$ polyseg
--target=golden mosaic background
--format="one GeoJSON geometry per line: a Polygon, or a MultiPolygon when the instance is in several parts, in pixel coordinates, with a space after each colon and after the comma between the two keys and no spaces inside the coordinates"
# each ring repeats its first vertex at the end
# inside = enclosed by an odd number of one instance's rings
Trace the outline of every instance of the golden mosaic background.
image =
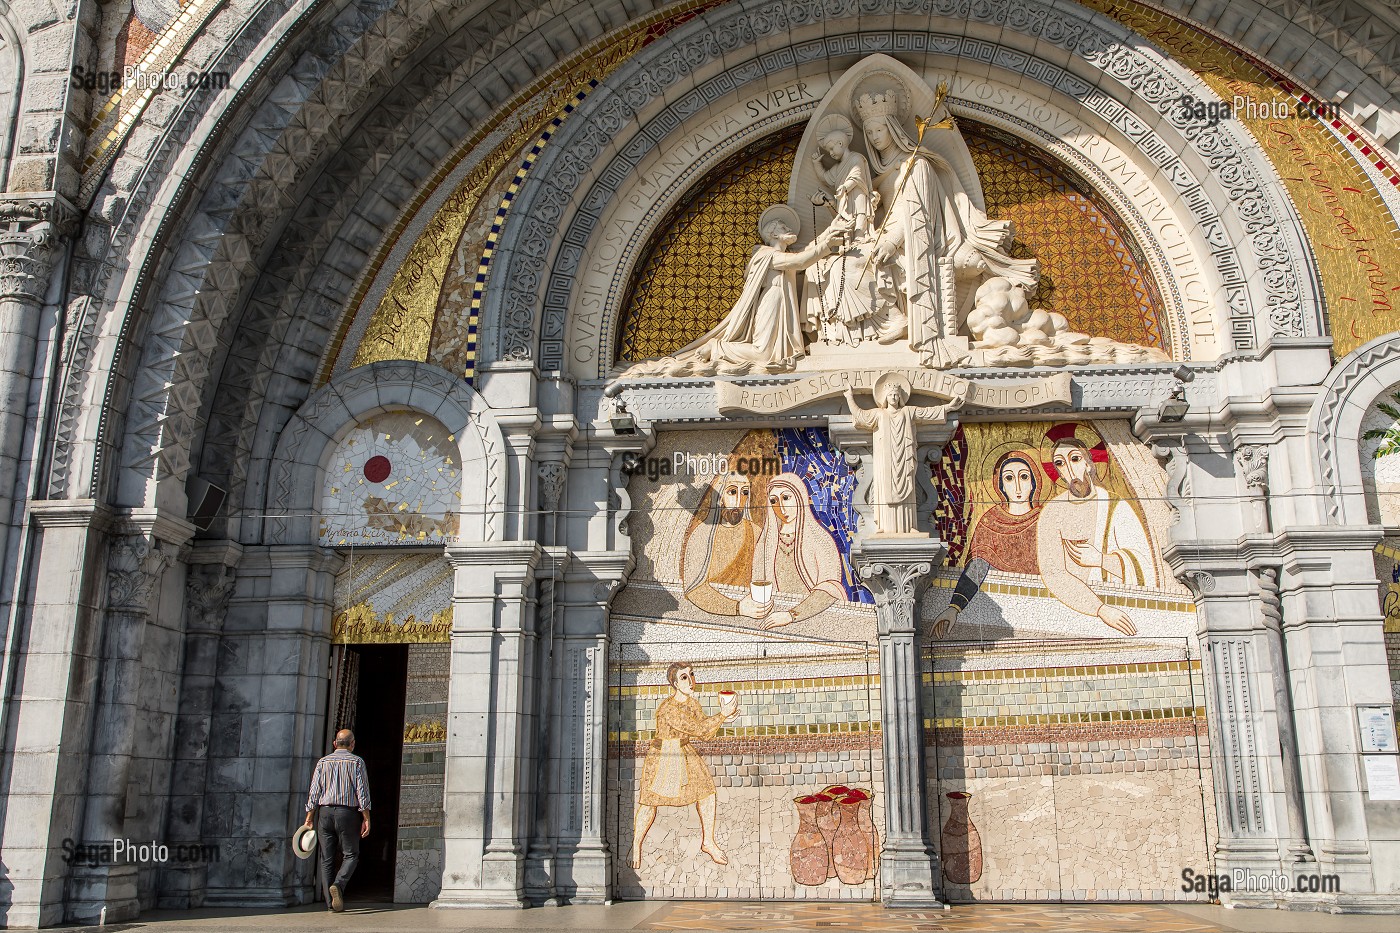
{"type": "Polygon", "coordinates": [[[793,161],[805,122],[758,141],[711,171],[663,220],[647,254],[643,257],[624,304],[617,359],[638,360],[667,355],[700,337],[721,320],[739,297],[752,248],[758,244],[757,224],[762,211],[769,205],[786,202],[793,161]]]}
{"type": "MultiPolygon", "coordinates": [[[[1042,282],[1032,303],[1064,314],[1075,329],[1131,343],[1171,350],[1160,294],[1140,250],[1125,232],[1121,220],[1082,183],[1074,179],[1038,150],[972,120],[958,121],[981,178],[990,217],[1013,220],[1016,229],[1015,256],[1033,256],[1041,262],[1042,282]]],[[[758,243],[756,224],[764,206],[786,201],[792,163],[804,125],[798,125],[754,144],[708,174],[660,225],[660,232],[643,258],[624,305],[617,349],[618,360],[633,361],[671,354],[716,326],[738,297],[751,248],[758,243]]]]}

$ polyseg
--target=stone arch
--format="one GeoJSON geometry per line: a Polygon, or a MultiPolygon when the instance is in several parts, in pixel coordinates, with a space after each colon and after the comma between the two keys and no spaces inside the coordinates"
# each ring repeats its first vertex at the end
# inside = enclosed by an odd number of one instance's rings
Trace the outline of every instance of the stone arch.
{"type": "Polygon", "coordinates": [[[753,0],[741,0],[710,11],[643,50],[597,89],[558,135],[520,191],[508,222],[482,321],[495,340],[483,345],[482,361],[533,359],[542,370],[561,369],[563,318],[571,312],[580,265],[588,253],[612,187],[677,125],[731,88],[794,71],[799,64],[816,59],[848,61],[855,55],[885,50],[909,57],[952,57],[980,75],[995,67],[1077,98],[1132,136],[1161,133],[1160,170],[1175,184],[1183,167],[1200,180],[1181,184],[1216,205],[1221,221],[1206,234],[1219,253],[1238,243],[1237,259],[1220,260],[1225,289],[1217,301],[1229,309],[1229,328],[1219,335],[1223,344],[1247,351],[1268,343],[1273,335],[1302,336],[1322,334],[1322,300],[1312,257],[1293,206],[1281,192],[1276,173],[1243,132],[1222,125],[1193,125],[1177,104],[1185,93],[1204,101],[1217,98],[1203,82],[1115,22],[1095,12],[1039,3],[964,7],[949,0],[932,0],[913,15],[892,0],[862,4],[859,12],[798,0],[776,7],[753,0]],[[667,89],[684,81],[694,89],[667,104],[667,89]],[[998,31],[995,42],[981,37],[984,24],[998,31]],[[619,138],[630,123],[639,127],[633,136],[619,138]]]}
{"type": "Polygon", "coordinates": [[[1322,385],[1310,412],[1308,436],[1313,446],[1315,481],[1322,494],[1319,519],[1329,524],[1348,525],[1370,525],[1362,470],[1360,445],[1363,421],[1370,405],[1400,382],[1400,335],[1387,335],[1363,345],[1335,365],[1322,385]]]}
{"type": "MultiPolygon", "coordinates": [[[[227,358],[228,325],[254,296],[251,287],[279,237],[298,240],[286,222],[339,155],[355,157],[379,175],[358,204],[394,211],[408,206],[441,160],[536,76],[628,17],[621,0],[562,6],[526,0],[486,6],[419,0],[378,11],[317,7],[304,15],[264,6],[252,20],[234,8],[221,9],[204,29],[230,38],[194,45],[201,57],[192,67],[241,64],[230,93],[144,117],[100,190],[82,243],[103,247],[80,257],[93,268],[83,295],[74,297],[75,337],[65,376],[49,481],[50,495],[92,495],[175,507],[189,465],[193,438],[202,437],[206,379],[227,358]],[[397,153],[388,167],[375,156],[376,144],[397,153]],[[287,37],[303,31],[315,34],[303,49],[287,37]],[[401,99],[385,96],[386,76],[401,99]],[[451,64],[430,60],[436,47],[451,64]],[[126,411],[124,423],[111,420],[112,411],[126,411]]],[[[322,240],[318,270],[343,278],[372,248],[384,224],[361,214],[322,240]]],[[[310,300],[289,315],[305,333],[296,353],[314,353],[330,309],[315,289],[310,300]]],[[[260,371],[267,361],[239,359],[244,370],[260,371]]],[[[312,203],[307,209],[324,218],[324,204],[312,203]]]]}
{"type": "Polygon", "coordinates": [[[416,411],[437,418],[456,438],[460,461],[463,465],[459,539],[464,542],[498,541],[503,537],[507,474],[503,435],[495,417],[483,398],[462,380],[432,365],[412,363],[384,362],[361,367],[332,380],[305,401],[282,432],[271,465],[265,500],[266,531],[250,536],[270,545],[316,543],[315,512],[318,507],[324,468],[338,441],[354,426],[371,415],[398,410],[416,411]],[[484,476],[468,473],[467,464],[479,463],[484,476]]]}

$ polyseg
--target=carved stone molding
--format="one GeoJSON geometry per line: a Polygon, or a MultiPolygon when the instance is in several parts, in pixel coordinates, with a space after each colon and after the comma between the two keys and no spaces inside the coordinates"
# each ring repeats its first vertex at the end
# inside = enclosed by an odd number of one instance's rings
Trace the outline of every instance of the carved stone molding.
{"type": "Polygon", "coordinates": [[[132,535],[119,538],[112,545],[108,559],[109,608],[115,611],[138,613],[149,612],[152,596],[164,571],[174,559],[173,547],[167,543],[142,536],[132,535]]]}

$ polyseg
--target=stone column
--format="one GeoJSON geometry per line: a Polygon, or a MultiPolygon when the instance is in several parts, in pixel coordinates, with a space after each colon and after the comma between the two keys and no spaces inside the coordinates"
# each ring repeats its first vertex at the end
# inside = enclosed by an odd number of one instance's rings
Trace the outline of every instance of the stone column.
{"type": "Polygon", "coordinates": [[[55,257],[59,254],[59,237],[53,221],[53,202],[0,201],[0,228],[13,224],[21,229],[0,229],[0,437],[7,439],[0,447],[0,527],[11,524],[19,465],[24,455],[20,439],[25,436],[31,381],[34,376],[42,313],[55,257]]]}
{"type": "Polygon", "coordinates": [[[603,903],[611,898],[612,858],[604,829],[607,773],[607,679],[609,642],[607,624],[610,604],[632,567],[630,551],[576,553],[565,580],[561,602],[562,628],[555,688],[562,701],[554,746],[555,772],[551,805],[558,842],[556,889],[561,897],[576,903],[603,903]]]}
{"type": "MultiPolygon", "coordinates": [[[[108,561],[108,601],[104,624],[81,841],[85,845],[104,846],[125,835],[128,784],[138,721],[143,642],[163,574],[174,558],[174,545],[150,532],[121,535],[110,546],[108,561]]],[[[133,919],[139,914],[136,864],[124,862],[75,867],[70,875],[69,918],[76,921],[93,921],[106,909],[106,919],[116,922],[133,919]]]]}
{"type": "Polygon", "coordinates": [[[1287,527],[1278,537],[1279,593],[1285,651],[1289,664],[1293,724],[1296,735],[1308,840],[1317,862],[1303,870],[1339,875],[1341,893],[1327,896],[1292,896],[1299,908],[1395,912],[1400,902],[1386,876],[1393,878],[1394,816],[1397,804],[1367,799],[1356,707],[1393,703],[1375,571],[1374,550],[1381,537],[1380,527],[1354,526],[1287,527]]]}
{"type": "Polygon", "coordinates": [[[296,544],[245,548],[219,640],[202,821],[202,841],[219,847],[221,860],[208,866],[203,906],[287,906],[312,900],[314,861],[296,859],[288,842],[291,831],[305,818],[304,805],[315,761],[324,754],[334,579],[344,560],[331,550],[312,545],[296,544]]]}
{"type": "Polygon", "coordinates": [[[1290,683],[1290,672],[1283,638],[1279,572],[1277,567],[1260,567],[1256,571],[1264,645],[1268,657],[1280,755],[1287,835],[1287,859],[1296,863],[1314,861],[1309,843],[1290,683]]]}
{"type": "Polygon", "coordinates": [[[442,887],[433,907],[525,907],[525,859],[531,815],[528,774],[533,765],[529,755],[533,743],[528,712],[533,684],[533,655],[536,637],[535,576],[541,560],[541,548],[536,542],[480,542],[446,547],[446,555],[455,568],[445,787],[444,868],[442,887]]]}
{"type": "Polygon", "coordinates": [[[1216,848],[1216,871],[1227,874],[1237,869],[1267,874],[1280,868],[1278,757],[1269,753],[1270,733],[1268,714],[1274,695],[1262,688],[1270,674],[1267,654],[1260,642],[1260,623],[1254,603],[1252,578],[1242,561],[1237,541],[1212,545],[1170,546],[1163,555],[1192,593],[1197,605],[1213,779],[1215,787],[1219,836],[1216,848]]]}
{"type": "MultiPolygon", "coordinates": [[[[204,845],[203,826],[219,643],[235,581],[234,568],[243,549],[233,542],[197,545],[190,556],[186,579],[186,622],[178,716],[176,722],[170,812],[167,835],[170,845],[204,845]]],[[[209,865],[200,861],[169,866],[163,870],[157,906],[174,910],[202,907],[209,865]]]]}
{"type": "Polygon", "coordinates": [[[97,670],[101,613],[96,608],[104,588],[102,561],[111,512],[91,500],[33,502],[30,511],[35,528],[31,569],[33,586],[17,663],[19,689],[6,700],[11,725],[8,782],[0,836],[9,904],[0,914],[8,928],[48,926],[63,922],[68,868],[62,861],[64,840],[81,836],[84,781],[91,730],[91,686],[97,670]]]}
{"type": "Polygon", "coordinates": [[[876,598],[880,664],[880,694],[884,760],[886,829],[881,858],[881,898],[886,907],[938,907],[938,856],[930,843],[925,768],[924,718],[921,706],[920,639],[920,601],[934,568],[940,563],[947,548],[938,540],[925,537],[871,537],[858,540],[851,557],[863,581],[876,598]]]}

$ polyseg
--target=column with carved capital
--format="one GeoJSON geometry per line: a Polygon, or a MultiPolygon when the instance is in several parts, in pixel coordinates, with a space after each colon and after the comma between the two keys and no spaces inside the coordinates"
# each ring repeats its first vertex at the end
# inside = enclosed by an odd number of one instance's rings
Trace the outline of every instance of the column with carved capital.
{"type": "MultiPolygon", "coordinates": [[[[1237,870],[1268,873],[1280,868],[1280,834],[1286,831],[1281,775],[1274,737],[1272,671],[1256,602],[1256,581],[1243,562],[1236,542],[1169,546],[1163,553],[1179,579],[1191,590],[1197,605],[1212,769],[1219,827],[1215,871],[1226,874],[1237,870]]],[[[1247,896],[1232,896],[1235,902],[1248,903],[1247,896]]]]}
{"type": "MultiPolygon", "coordinates": [[[[124,836],[130,768],[137,730],[143,646],[147,626],[163,574],[175,556],[175,546],[150,534],[137,533],[120,536],[111,543],[108,561],[108,600],[103,636],[81,843],[94,846],[111,845],[113,839],[124,836]]],[[[90,921],[100,917],[105,906],[108,921],[133,920],[139,913],[136,863],[122,863],[75,866],[70,879],[69,918],[76,921],[90,921]]]]}
{"type": "MultiPolygon", "coordinates": [[[[235,582],[234,568],[243,549],[233,541],[198,545],[190,556],[186,578],[184,651],[176,725],[168,837],[170,844],[203,845],[203,821],[220,638],[235,582]]],[[[199,908],[203,903],[208,867],[202,860],[169,865],[162,871],[157,907],[179,909],[199,908]]]]}
{"type": "Polygon", "coordinates": [[[530,793],[534,728],[529,713],[534,691],[534,655],[537,640],[536,579],[544,551],[536,542],[496,541],[447,546],[446,555],[455,568],[445,782],[444,871],[442,887],[433,907],[527,907],[525,892],[526,849],[533,813],[530,793]]]}
{"type": "MultiPolygon", "coordinates": [[[[43,363],[37,358],[45,301],[60,252],[61,233],[71,229],[73,215],[61,198],[0,199],[0,437],[5,439],[0,445],[0,557],[19,545],[19,529],[11,524],[17,498],[24,499],[25,482],[20,476],[20,467],[30,453],[23,448],[33,380],[43,377],[43,363]]],[[[0,610],[8,614],[10,605],[21,598],[15,590],[0,591],[0,610]]]]}
{"type": "Polygon", "coordinates": [[[929,537],[870,537],[860,539],[852,551],[852,560],[863,581],[875,596],[879,645],[881,721],[882,727],[886,829],[881,858],[881,898],[890,907],[938,907],[938,857],[930,843],[926,794],[924,720],[921,706],[920,639],[920,604],[923,592],[946,551],[944,543],[929,537]]]}

